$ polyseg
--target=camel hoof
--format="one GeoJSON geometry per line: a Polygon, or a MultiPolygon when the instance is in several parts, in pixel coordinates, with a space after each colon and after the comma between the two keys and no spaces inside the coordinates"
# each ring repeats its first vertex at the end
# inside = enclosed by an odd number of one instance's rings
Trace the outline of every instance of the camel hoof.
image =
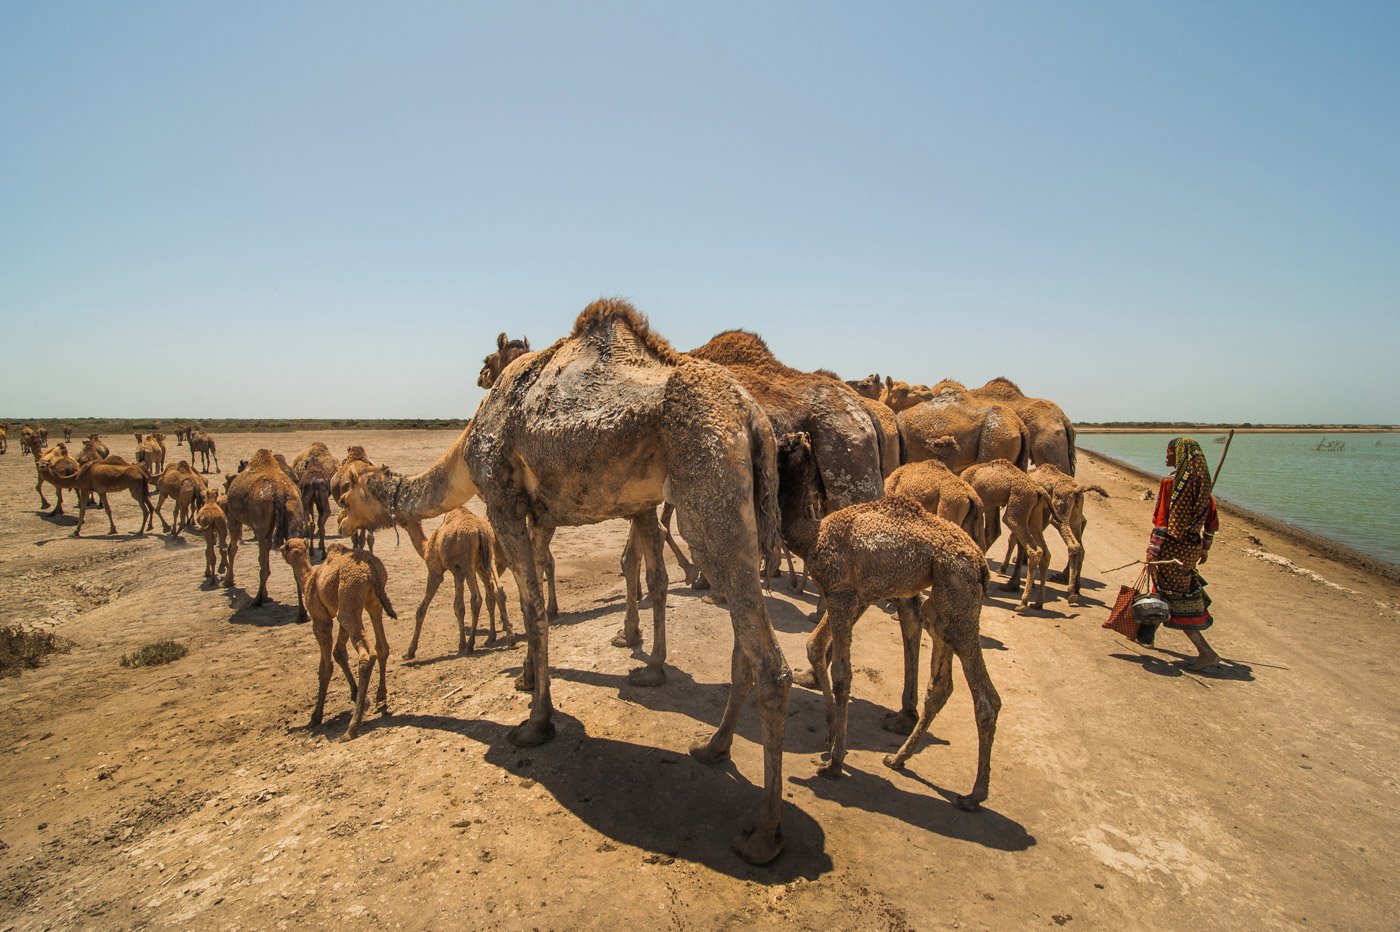
{"type": "Polygon", "coordinates": [[[634,648],[640,646],[641,642],[641,636],[639,631],[635,632],[630,636],[625,628],[618,631],[611,640],[611,645],[618,648],[634,648]]]}
{"type": "Polygon", "coordinates": [[[1071,593],[1067,598],[1067,604],[1074,606],[1081,606],[1085,604],[1083,597],[1078,593],[1071,593]]]}
{"type": "Polygon", "coordinates": [[[1054,571],[1049,574],[1050,581],[1057,582],[1063,582],[1067,581],[1067,574],[1062,571],[1054,571]]]}
{"type": "Polygon", "coordinates": [[[701,598],[702,603],[723,607],[727,605],[727,599],[722,595],[713,591],[701,598]]]}
{"type": "Polygon", "coordinates": [[[642,687],[659,687],[665,684],[666,675],[663,667],[649,665],[630,670],[628,676],[628,681],[630,685],[642,687]]]}
{"type": "Polygon", "coordinates": [[[792,684],[810,689],[817,689],[818,685],[814,673],[811,669],[799,669],[792,672],[792,684]]]}
{"type": "Polygon", "coordinates": [[[1005,591],[1012,592],[1018,590],[1020,587],[1019,583],[1012,581],[1001,583],[998,587],[1001,591],[1005,591]]]}
{"type": "Polygon", "coordinates": [[[357,735],[357,731],[354,729],[349,729],[338,739],[342,744],[353,740],[357,735]]]}
{"type": "Polygon", "coordinates": [[[887,767],[893,770],[900,771],[904,770],[904,762],[899,759],[897,755],[893,754],[888,754],[883,759],[883,764],[887,767]]]}
{"type": "Polygon", "coordinates": [[[466,644],[459,644],[458,651],[459,655],[466,656],[471,655],[475,653],[475,646],[471,642],[466,644]]]}
{"type": "Polygon", "coordinates": [[[834,761],[830,761],[818,769],[817,774],[824,778],[832,780],[838,779],[843,776],[841,764],[834,761]]]}
{"type": "Polygon", "coordinates": [[[77,529],[69,536],[75,538],[76,538],[80,537],[80,533],[77,529]]]}
{"type": "Polygon", "coordinates": [[[406,661],[410,661],[414,659],[416,655],[416,651],[412,650],[408,650],[402,655],[402,659],[406,661]]]}
{"type": "Polygon", "coordinates": [[[700,763],[707,765],[714,765],[729,759],[730,753],[728,749],[714,749],[709,742],[698,742],[689,749],[689,754],[700,763]]]}
{"type": "Polygon", "coordinates": [[[534,678],[523,673],[515,679],[514,686],[517,691],[526,692],[532,692],[535,687],[534,678]]]}
{"type": "Polygon", "coordinates": [[[741,859],[750,864],[761,865],[770,863],[780,855],[783,849],[783,841],[780,827],[768,832],[763,832],[756,828],[747,831],[733,840],[732,847],[741,859]]]}
{"type": "Polygon", "coordinates": [[[314,729],[320,727],[322,724],[322,716],[320,715],[313,714],[308,723],[308,729],[314,729]]]}
{"type": "Polygon", "coordinates": [[[552,722],[546,721],[538,725],[532,720],[527,720],[510,731],[508,738],[511,744],[520,747],[534,747],[539,746],[553,739],[555,735],[555,728],[552,722]]]}
{"type": "Polygon", "coordinates": [[[907,710],[896,712],[887,713],[883,718],[881,726],[883,730],[898,734],[907,735],[912,732],[918,719],[914,712],[907,710]]]}
{"type": "Polygon", "coordinates": [[[970,795],[960,795],[955,799],[955,804],[960,810],[968,812],[974,812],[980,810],[981,806],[981,800],[977,799],[970,795]]]}

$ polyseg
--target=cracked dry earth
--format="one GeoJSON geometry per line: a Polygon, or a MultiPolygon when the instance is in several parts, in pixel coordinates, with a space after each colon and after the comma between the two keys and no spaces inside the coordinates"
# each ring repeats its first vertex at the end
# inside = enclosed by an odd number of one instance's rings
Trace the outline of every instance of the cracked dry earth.
{"type": "MultiPolygon", "coordinates": [[[[1053,583],[1045,609],[1017,617],[996,573],[982,618],[985,654],[1004,702],[985,811],[964,814],[949,799],[972,785],[977,745],[970,703],[962,681],[904,774],[880,764],[899,741],[877,725],[898,698],[901,665],[896,623],[874,608],[856,629],[848,775],[835,782],[814,776],[825,730],[819,694],[794,688],[785,746],[786,853],[766,869],[740,863],[728,845],[758,803],[761,763],[753,708],[742,721],[731,764],[707,769],[684,753],[690,741],[714,728],[724,704],[730,642],[728,616],[671,575],[669,682],[657,690],[627,684],[636,657],[607,643],[623,618],[622,522],[560,531],[555,542],[562,614],[551,636],[558,737],[540,749],[514,749],[504,736],[525,715],[528,698],[511,687],[524,650],[501,645],[458,657],[449,588],[432,605],[417,663],[400,661],[427,572],[406,542],[378,536],[400,622],[390,622],[389,717],[369,715],[360,739],[340,744],[350,707],[343,680],[332,681],[325,728],[308,731],[317,656],[309,627],[293,623],[296,596],[289,567],[274,559],[270,606],[252,610],[242,586],[256,582],[255,547],[242,547],[235,590],[202,588],[202,541],[130,536],[138,515],[131,499],[113,500],[121,536],[69,539],[73,519],[39,516],[30,460],[0,456],[0,619],[50,628],[74,645],[39,669],[0,681],[0,928],[565,927],[1092,928],[1387,927],[1400,907],[1395,841],[1398,834],[1397,587],[1256,526],[1228,521],[1207,570],[1219,621],[1210,637],[1231,664],[1199,677],[1173,665],[1189,649],[1181,635],[1164,631],[1154,652],[1099,628],[1116,591],[1134,572],[1102,570],[1141,557],[1150,508],[1143,479],[1083,456],[1085,481],[1106,484],[1113,498],[1090,497],[1085,606],[1070,606],[1053,583]],[[121,668],[119,655],[164,636],[189,645],[188,656],[162,668],[121,668]],[[1323,581],[1247,553],[1271,552],[1323,581]]],[[[399,470],[421,469],[451,443],[451,433],[402,431],[220,436],[220,455],[230,463],[264,445],[291,456],[318,438],[338,453],[354,441],[399,470]]],[[[789,662],[800,667],[814,601],[775,581],[769,607],[789,662]]]]}

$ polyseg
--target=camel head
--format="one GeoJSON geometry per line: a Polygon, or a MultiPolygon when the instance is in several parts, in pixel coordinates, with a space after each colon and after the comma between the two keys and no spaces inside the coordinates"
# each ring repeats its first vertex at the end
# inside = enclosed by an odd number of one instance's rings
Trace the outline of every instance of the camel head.
{"type": "Polygon", "coordinates": [[[372,470],[350,473],[348,484],[340,501],[343,508],[338,521],[343,533],[346,528],[355,531],[387,528],[394,524],[390,511],[395,486],[402,482],[403,477],[380,465],[372,470]]]}
{"type": "Polygon", "coordinates": [[[478,386],[489,390],[506,367],[515,359],[530,352],[528,338],[509,340],[504,332],[498,334],[497,351],[484,358],[483,366],[478,379],[478,386]]]}
{"type": "Polygon", "coordinates": [[[946,464],[955,457],[959,449],[959,445],[956,439],[949,434],[932,440],[928,445],[934,453],[934,458],[939,459],[946,464]]]}
{"type": "Polygon", "coordinates": [[[304,573],[311,571],[311,564],[307,540],[301,537],[291,537],[284,542],[279,549],[284,559],[293,570],[295,576],[300,580],[304,573]]]}
{"type": "Polygon", "coordinates": [[[894,380],[887,376],[885,382],[885,389],[879,399],[896,412],[905,410],[934,397],[934,392],[925,385],[912,385],[908,383],[894,380]]]}
{"type": "Polygon", "coordinates": [[[860,395],[872,400],[881,400],[882,388],[881,378],[877,373],[873,373],[859,380],[845,382],[860,395]]]}

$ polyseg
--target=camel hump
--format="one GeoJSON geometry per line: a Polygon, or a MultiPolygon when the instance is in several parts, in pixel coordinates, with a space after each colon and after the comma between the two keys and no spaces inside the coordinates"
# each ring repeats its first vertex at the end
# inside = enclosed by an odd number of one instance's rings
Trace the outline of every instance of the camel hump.
{"type": "Polygon", "coordinates": [[[990,380],[984,385],[982,390],[991,394],[1002,395],[1010,397],[1026,397],[1018,385],[1008,378],[1003,376],[999,376],[990,380]]]}
{"type": "Polygon", "coordinates": [[[667,340],[652,330],[646,317],[624,298],[604,298],[595,301],[583,309],[577,317],[570,339],[579,339],[598,332],[606,326],[616,323],[624,325],[650,351],[662,361],[672,365],[678,364],[682,357],[667,340]]]}
{"type": "Polygon", "coordinates": [[[786,368],[776,358],[764,339],[758,334],[743,329],[731,329],[717,334],[704,344],[690,352],[695,356],[727,366],[737,365],[764,368],[776,366],[786,368]]]}

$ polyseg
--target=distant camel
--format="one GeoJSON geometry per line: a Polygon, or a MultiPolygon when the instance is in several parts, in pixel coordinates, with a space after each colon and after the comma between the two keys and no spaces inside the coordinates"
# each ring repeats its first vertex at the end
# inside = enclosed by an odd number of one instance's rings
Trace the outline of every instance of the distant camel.
{"type": "Polygon", "coordinates": [[[484,590],[491,629],[485,643],[492,644],[497,640],[496,616],[499,610],[504,634],[513,635],[506,611],[505,593],[499,581],[494,563],[496,540],[488,521],[463,507],[450,512],[426,542],[424,557],[428,572],[425,594],[416,611],[414,632],[404,659],[415,658],[423,623],[430,605],[446,574],[450,573],[454,576],[455,592],[454,608],[459,628],[458,653],[465,654],[473,653],[484,590]],[[465,624],[464,582],[470,588],[472,623],[469,636],[465,624]]]}
{"type": "Polygon", "coordinates": [[[29,450],[34,459],[37,480],[35,488],[41,499],[41,508],[49,508],[49,503],[44,494],[42,486],[47,483],[54,487],[56,495],[56,505],[49,514],[54,516],[63,514],[63,490],[75,488],[76,477],[80,468],[78,463],[68,455],[66,445],[61,442],[45,453],[36,437],[30,443],[29,450]]]}
{"type": "Polygon", "coordinates": [[[108,497],[113,492],[128,491],[141,508],[141,522],[136,533],[142,536],[154,523],[154,509],[149,499],[152,478],[139,466],[98,461],[86,463],[78,470],[73,486],[79,498],[79,517],[72,536],[79,537],[85,521],[88,494],[95,492],[109,520],[109,535],[118,533],[113,518],[108,497]]]}
{"type": "Polygon", "coordinates": [[[226,570],[228,551],[228,527],[226,515],[220,502],[221,496],[211,490],[206,490],[203,494],[203,499],[195,517],[195,524],[204,534],[206,545],[205,581],[217,584],[219,575],[226,570]],[[216,545],[218,553],[218,561],[216,569],[215,557],[216,545]]]}
{"type": "MultiPolygon", "coordinates": [[[[266,582],[270,574],[269,555],[273,547],[279,547],[290,538],[304,536],[304,516],[299,489],[278,464],[270,450],[260,449],[255,452],[245,468],[229,480],[225,509],[229,532],[229,550],[224,585],[230,587],[234,586],[235,564],[243,526],[249,526],[258,545],[259,555],[259,586],[252,605],[260,606],[268,600],[266,582]]],[[[305,618],[301,591],[298,585],[299,619],[305,618]]]]}
{"type": "Polygon", "coordinates": [[[216,450],[216,444],[212,436],[198,428],[191,428],[187,435],[191,457],[198,455],[200,459],[200,471],[206,474],[210,471],[209,467],[210,459],[213,460],[214,471],[220,471],[216,450]]]}

